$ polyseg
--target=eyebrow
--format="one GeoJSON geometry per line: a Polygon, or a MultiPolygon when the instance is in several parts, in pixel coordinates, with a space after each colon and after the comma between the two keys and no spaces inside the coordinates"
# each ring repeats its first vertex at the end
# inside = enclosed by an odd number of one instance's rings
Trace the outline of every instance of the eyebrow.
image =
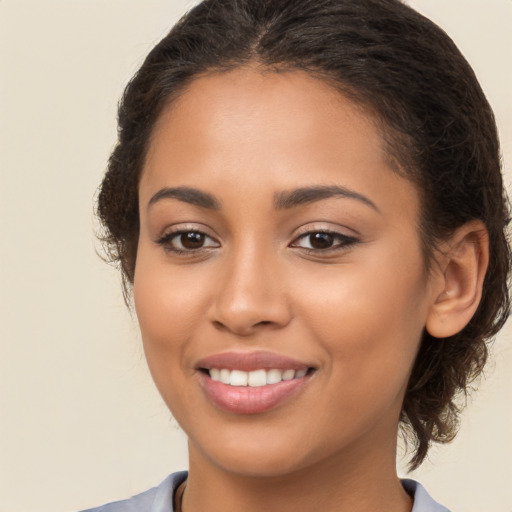
{"type": "MultiPolygon", "coordinates": [[[[360,201],[380,213],[380,211],[373,201],[365,196],[345,187],[335,186],[312,186],[299,188],[275,194],[274,199],[274,206],[276,210],[283,210],[318,201],[335,197],[339,197],[353,199],[360,201]]],[[[148,208],[157,202],[163,199],[177,199],[177,200],[212,210],[221,210],[221,204],[219,200],[211,194],[192,187],[168,187],[159,190],[152,196],[148,203],[148,208]]]]}
{"type": "Polygon", "coordinates": [[[379,209],[374,202],[365,196],[347,188],[338,186],[313,186],[300,188],[276,194],[274,200],[274,205],[277,210],[289,209],[298,206],[334,197],[339,197],[353,199],[360,201],[380,213],[379,209]]]}
{"type": "Polygon", "coordinates": [[[187,187],[174,187],[170,188],[165,188],[161,189],[152,196],[147,205],[148,208],[157,202],[163,199],[177,199],[177,200],[212,210],[220,210],[221,206],[220,201],[213,196],[213,195],[195,188],[187,187]]]}

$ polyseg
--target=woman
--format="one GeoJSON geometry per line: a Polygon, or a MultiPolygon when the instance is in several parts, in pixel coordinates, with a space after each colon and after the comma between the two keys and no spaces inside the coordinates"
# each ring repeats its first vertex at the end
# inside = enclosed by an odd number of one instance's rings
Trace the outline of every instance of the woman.
{"type": "Polygon", "coordinates": [[[109,252],[121,266],[127,298],[133,297],[149,366],[159,392],[189,439],[190,472],[173,474],[158,487],[128,500],[99,508],[108,512],[137,511],[263,510],[444,511],[417,482],[399,480],[394,469],[398,428],[415,444],[410,467],[421,465],[432,442],[447,442],[455,436],[458,413],[456,398],[482,370],[487,356],[486,343],[503,326],[509,307],[506,282],[511,260],[504,232],[509,216],[500,173],[499,146],[492,112],[469,66],[445,32],[397,0],[209,0],[191,10],[153,50],[127,88],[119,111],[119,140],[101,188],[98,208],[109,252]]]}

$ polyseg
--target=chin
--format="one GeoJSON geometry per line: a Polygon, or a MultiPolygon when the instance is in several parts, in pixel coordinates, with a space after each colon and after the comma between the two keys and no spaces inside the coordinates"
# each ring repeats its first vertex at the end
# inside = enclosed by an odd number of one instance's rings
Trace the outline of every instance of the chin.
{"type": "Polygon", "coordinates": [[[276,478],[292,474],[302,469],[308,465],[305,462],[281,452],[279,453],[274,452],[272,453],[260,449],[258,454],[239,453],[219,454],[213,455],[211,460],[214,465],[225,472],[238,475],[240,477],[276,478]]]}
{"type": "Polygon", "coordinates": [[[214,466],[226,473],[236,474],[241,477],[275,478],[293,474],[313,465],[320,460],[327,458],[332,454],[331,446],[327,445],[323,447],[310,446],[306,436],[301,436],[300,433],[287,430],[285,435],[276,435],[277,431],[271,432],[262,427],[238,433],[232,429],[224,429],[224,436],[219,436],[217,432],[212,434],[212,438],[208,440],[203,438],[199,446],[189,439],[189,450],[191,457],[191,465],[194,460],[202,463],[206,459],[214,466]]]}

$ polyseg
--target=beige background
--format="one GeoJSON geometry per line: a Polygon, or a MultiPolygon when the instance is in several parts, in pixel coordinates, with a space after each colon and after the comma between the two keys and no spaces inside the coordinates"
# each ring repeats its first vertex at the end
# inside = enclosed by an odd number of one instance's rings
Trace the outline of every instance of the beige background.
{"type": "MultiPolygon", "coordinates": [[[[185,440],[153,388],[144,363],[136,323],[123,306],[117,273],[99,260],[95,253],[93,198],[115,138],[115,109],[120,92],[147,52],[193,2],[185,0],[0,0],[0,451],[0,512],[69,512],[132,494],[160,482],[169,472],[187,467],[185,440]]],[[[510,326],[498,339],[488,374],[465,414],[462,431],[454,445],[433,450],[430,459],[413,477],[420,479],[437,499],[459,512],[512,512],[512,334],[510,326]]],[[[416,0],[412,3],[449,32],[473,65],[496,112],[502,138],[506,166],[512,162],[512,2],[508,0],[416,0]]]]}

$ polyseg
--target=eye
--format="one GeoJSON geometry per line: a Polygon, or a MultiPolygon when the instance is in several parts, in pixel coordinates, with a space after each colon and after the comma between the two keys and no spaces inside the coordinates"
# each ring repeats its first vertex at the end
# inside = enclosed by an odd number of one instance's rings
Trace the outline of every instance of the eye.
{"type": "Polygon", "coordinates": [[[212,238],[203,232],[196,230],[180,230],[168,233],[167,233],[157,241],[157,244],[161,245],[168,251],[178,253],[192,252],[214,247],[219,247],[219,244],[212,238]]]}
{"type": "Polygon", "coordinates": [[[312,251],[324,251],[348,248],[358,242],[357,238],[330,231],[311,231],[298,237],[291,245],[293,247],[297,247],[312,251]]]}

